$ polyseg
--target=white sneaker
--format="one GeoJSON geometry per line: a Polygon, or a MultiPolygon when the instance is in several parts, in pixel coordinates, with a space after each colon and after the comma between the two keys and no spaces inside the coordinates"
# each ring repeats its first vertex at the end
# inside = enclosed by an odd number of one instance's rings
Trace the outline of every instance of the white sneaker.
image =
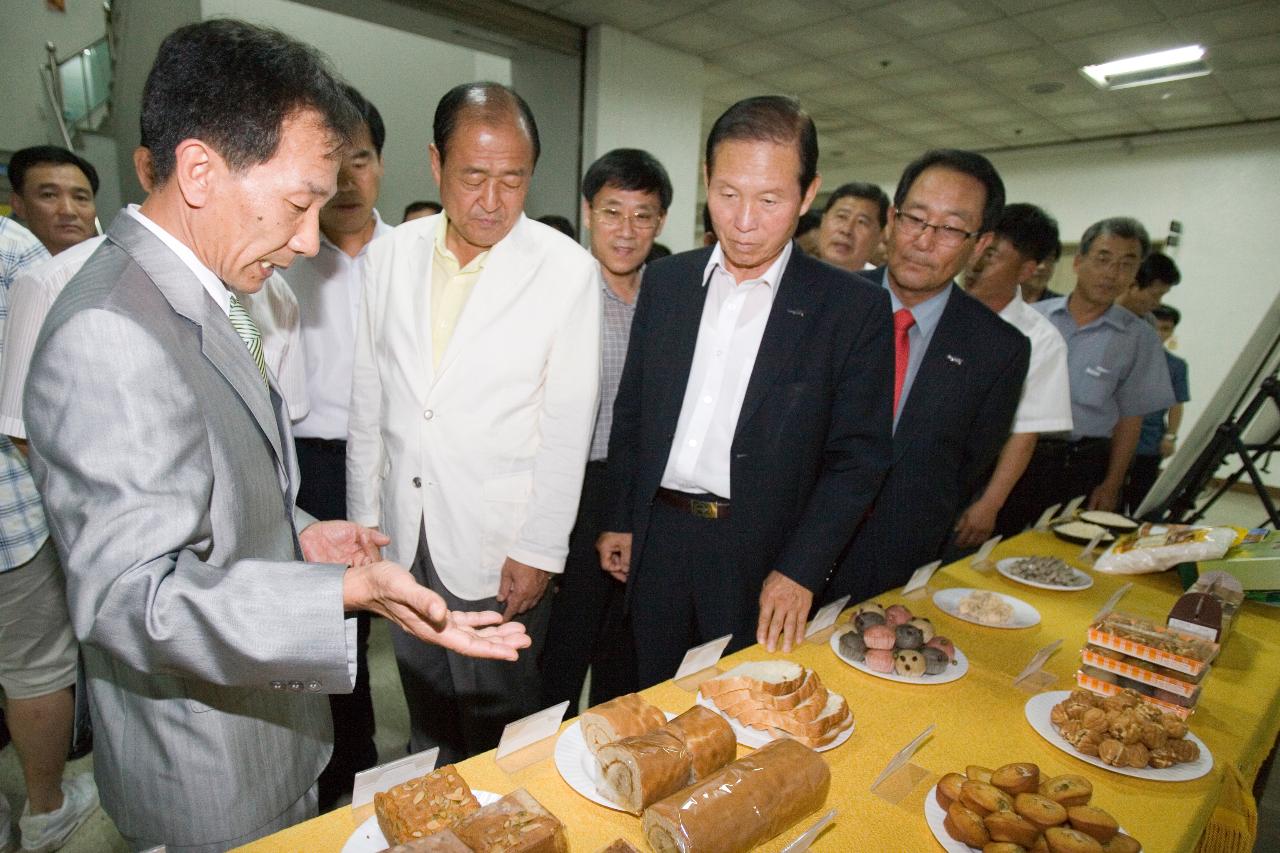
{"type": "Polygon", "coordinates": [[[64,801],[60,808],[52,812],[35,815],[30,815],[26,805],[18,822],[22,837],[22,849],[31,853],[51,853],[62,847],[76,830],[91,816],[98,806],[98,795],[91,774],[86,773],[61,781],[64,801]]]}

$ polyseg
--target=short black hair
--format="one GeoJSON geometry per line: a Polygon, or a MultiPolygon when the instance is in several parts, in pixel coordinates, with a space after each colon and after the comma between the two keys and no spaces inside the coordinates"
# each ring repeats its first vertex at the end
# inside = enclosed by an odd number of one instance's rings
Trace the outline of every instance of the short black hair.
{"type": "Polygon", "coordinates": [[[705,234],[709,234],[714,237],[716,236],[713,222],[709,211],[709,207],[705,202],[702,207],[702,215],[703,229],[705,234]]]}
{"type": "Polygon", "coordinates": [[[1153,308],[1151,314],[1158,320],[1171,321],[1175,326],[1181,321],[1181,312],[1173,306],[1167,305],[1162,303],[1153,308]]]}
{"type": "Polygon", "coordinates": [[[1138,241],[1140,246],[1140,258],[1145,259],[1150,251],[1150,238],[1144,226],[1137,219],[1130,217],[1111,217],[1096,222],[1087,228],[1081,239],[1079,251],[1080,256],[1087,256],[1096,238],[1105,235],[1138,241]]]}
{"type": "Polygon", "coordinates": [[[878,216],[879,224],[882,229],[886,226],[888,210],[890,203],[888,196],[879,186],[865,182],[850,182],[837,187],[828,199],[823,211],[823,215],[836,203],[842,199],[851,197],[863,199],[875,203],[878,207],[878,216]]]}
{"type": "Polygon", "coordinates": [[[821,226],[822,214],[812,209],[810,209],[800,217],[796,228],[793,234],[793,238],[797,238],[821,226]]]}
{"type": "Polygon", "coordinates": [[[986,196],[979,232],[986,232],[993,229],[1005,204],[1005,191],[1003,183],[993,164],[984,156],[976,152],[956,149],[933,149],[922,155],[908,165],[902,174],[894,194],[894,206],[900,209],[913,185],[920,175],[929,168],[938,167],[968,175],[984,185],[986,196]]]}
{"type": "Polygon", "coordinates": [[[576,229],[570,220],[564,216],[553,214],[549,214],[538,217],[536,221],[555,229],[559,231],[572,239],[576,240],[577,236],[576,229]]]}
{"type": "Polygon", "coordinates": [[[34,166],[47,164],[60,165],[71,165],[80,169],[89,182],[92,193],[96,195],[100,183],[97,171],[89,162],[68,149],[50,145],[40,145],[20,149],[11,156],[8,166],[8,177],[13,190],[20,196],[24,193],[25,181],[27,171],[34,166]]]}
{"type": "Polygon", "coordinates": [[[231,19],[213,19],[180,27],[164,39],[145,83],[141,115],[141,144],[150,150],[154,185],[166,184],[175,169],[175,148],[185,139],[197,138],[208,144],[237,172],[269,160],[276,154],[284,121],[301,110],[315,110],[335,139],[334,155],[349,144],[361,118],[326,60],[317,50],[278,31],[231,19]]]}
{"type": "Polygon", "coordinates": [[[433,120],[433,142],[443,163],[446,158],[447,144],[460,123],[468,117],[463,113],[475,113],[471,117],[485,123],[500,123],[508,120],[514,116],[523,127],[531,143],[534,167],[540,155],[540,142],[536,121],[526,101],[510,87],[490,81],[461,84],[448,91],[438,103],[433,120]]]}
{"type": "Polygon", "coordinates": [[[1058,223],[1041,208],[1027,203],[1014,203],[1006,205],[993,230],[996,237],[1006,239],[1022,257],[1039,263],[1044,261],[1060,250],[1058,223]]]}
{"type": "Polygon", "coordinates": [[[386,135],[384,122],[377,108],[353,86],[349,84],[343,84],[343,89],[360,115],[364,124],[368,129],[376,154],[381,157],[386,135]]]}
{"type": "Polygon", "coordinates": [[[772,95],[752,97],[739,101],[730,107],[717,119],[708,135],[705,152],[706,167],[708,176],[713,172],[715,151],[720,143],[733,140],[772,142],[781,145],[795,144],[801,165],[798,177],[802,196],[816,178],[819,153],[817,131],[813,121],[797,99],[787,96],[772,95]]]}
{"type": "Polygon", "coordinates": [[[652,244],[649,254],[646,257],[646,264],[662,258],[670,256],[672,253],[671,249],[664,244],[656,242],[652,244]]]}
{"type": "Polygon", "coordinates": [[[660,162],[647,151],[631,148],[619,148],[608,152],[591,164],[582,180],[582,195],[588,205],[592,204],[597,194],[608,185],[624,191],[650,192],[657,195],[661,211],[665,213],[669,207],[673,196],[673,190],[668,174],[660,162]]]}
{"type": "Polygon", "coordinates": [[[1157,281],[1164,282],[1171,286],[1177,286],[1181,280],[1181,275],[1179,269],[1173,259],[1161,252],[1155,251],[1148,254],[1142,262],[1135,276],[1135,283],[1139,289],[1145,289],[1151,286],[1157,281]]]}
{"type": "Polygon", "coordinates": [[[439,202],[427,200],[417,200],[406,205],[402,216],[402,220],[408,218],[410,214],[423,210],[430,210],[434,215],[439,213],[444,209],[439,202]]]}

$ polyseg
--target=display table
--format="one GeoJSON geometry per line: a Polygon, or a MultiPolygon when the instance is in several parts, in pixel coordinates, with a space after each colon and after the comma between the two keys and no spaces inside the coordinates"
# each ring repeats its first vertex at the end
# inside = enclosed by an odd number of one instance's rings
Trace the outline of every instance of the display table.
{"type": "MultiPolygon", "coordinates": [[[[1190,726],[1214,754],[1214,769],[1202,779],[1176,783],[1143,781],[1093,767],[1051,746],[1029,726],[1023,711],[1030,694],[1011,683],[1037,650],[1059,638],[1064,643],[1044,669],[1056,679],[1043,689],[1071,689],[1088,623],[1117,588],[1131,580],[1134,586],[1117,608],[1162,620],[1181,590],[1175,572],[1126,578],[1096,573],[1093,588],[1078,592],[1042,591],[1010,581],[993,570],[981,573],[964,560],[942,568],[933,578],[929,588],[978,587],[1011,594],[1039,609],[1041,624],[1022,630],[988,628],[961,621],[939,611],[928,598],[904,602],[896,591],[877,597],[882,604],[906,603],[915,614],[926,616],[968,656],[971,670],[959,681],[937,686],[892,683],[860,672],[840,661],[826,642],[805,644],[785,657],[755,645],[721,661],[722,670],[742,661],[784,657],[816,670],[830,689],[844,694],[855,716],[856,730],[846,744],[824,754],[833,774],[827,807],[840,810],[835,822],[819,837],[812,849],[836,851],[926,851],[939,849],[922,815],[925,796],[940,775],[975,764],[993,767],[1012,761],[1036,761],[1044,774],[1079,773],[1093,781],[1095,803],[1114,814],[1126,831],[1143,842],[1148,853],[1196,850],[1251,850],[1257,819],[1248,789],[1280,730],[1280,681],[1274,676],[1280,657],[1280,610],[1247,602],[1208,679],[1190,726]],[[868,788],[897,751],[932,722],[938,727],[911,760],[928,774],[893,804],[868,788]]],[[[550,756],[510,775],[499,768],[491,751],[457,765],[473,789],[504,793],[524,786],[567,826],[572,850],[591,853],[620,836],[645,849],[638,818],[591,804],[561,779],[550,756]]],[[[359,822],[346,806],[242,848],[248,851],[340,851],[359,822]]],[[[1026,533],[1000,545],[991,559],[1040,554],[1073,559],[1081,550],[1048,534],[1026,533]]],[[[650,701],[669,712],[681,712],[693,704],[694,696],[669,680],[642,692],[650,701]]],[[[816,818],[817,814],[761,849],[780,850],[816,818]]]]}

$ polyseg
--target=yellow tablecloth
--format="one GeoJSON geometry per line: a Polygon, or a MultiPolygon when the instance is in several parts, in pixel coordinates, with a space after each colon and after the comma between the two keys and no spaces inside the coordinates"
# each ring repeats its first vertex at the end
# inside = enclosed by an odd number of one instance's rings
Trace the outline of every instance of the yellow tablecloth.
{"type": "MultiPolygon", "coordinates": [[[[827,687],[845,695],[857,721],[850,741],[824,754],[834,775],[826,808],[838,808],[838,817],[813,846],[818,851],[927,851],[939,849],[923,818],[924,797],[940,775],[972,763],[993,767],[1012,761],[1035,761],[1045,774],[1081,773],[1093,780],[1096,803],[1111,812],[1152,853],[1197,850],[1250,851],[1257,823],[1249,788],[1280,729],[1280,681],[1274,677],[1280,656],[1280,610],[1248,602],[1205,685],[1191,728],[1214,753],[1214,769],[1202,779],[1178,783],[1143,781],[1095,768],[1045,742],[1027,723],[1023,708],[1030,695],[1011,683],[1037,650],[1061,637],[1063,645],[1045,667],[1057,680],[1044,689],[1070,689],[1089,621],[1117,588],[1132,579],[1134,586],[1117,608],[1162,620],[1181,590],[1174,572],[1129,578],[1096,573],[1093,588],[1078,592],[1043,591],[1011,582],[994,571],[978,572],[964,560],[939,570],[929,587],[979,587],[1011,594],[1035,606],[1043,618],[1037,627],[1019,630],[985,628],[955,619],[939,611],[928,599],[905,602],[915,614],[926,616],[968,656],[971,670],[959,681],[937,686],[899,684],[866,675],[841,662],[826,643],[804,645],[786,657],[818,671],[827,687]],[[929,774],[895,805],[868,791],[871,783],[899,749],[933,722],[938,727],[912,761],[929,774]]],[[[458,768],[473,788],[504,793],[524,786],[568,826],[572,850],[591,853],[621,835],[645,850],[637,818],[592,804],[565,784],[549,757],[511,775],[501,771],[491,751],[463,762],[458,768]]],[[[342,808],[242,848],[248,851],[339,851],[356,827],[350,808],[342,808]]],[[[1072,559],[1080,550],[1047,534],[1027,533],[999,545],[992,559],[1045,553],[1072,559]]],[[[670,681],[643,691],[648,699],[669,712],[684,711],[695,697],[670,681]]],[[[755,645],[722,661],[721,667],[772,657],[755,645]]],[[[778,851],[800,833],[804,823],[761,849],[778,851]]],[[[892,592],[876,599],[885,604],[904,601],[892,592]]]]}

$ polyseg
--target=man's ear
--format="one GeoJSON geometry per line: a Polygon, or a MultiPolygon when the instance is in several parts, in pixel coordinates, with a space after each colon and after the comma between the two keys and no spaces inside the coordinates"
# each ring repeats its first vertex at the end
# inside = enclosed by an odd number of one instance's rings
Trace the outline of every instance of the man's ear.
{"type": "Polygon", "coordinates": [[[187,205],[193,208],[202,208],[207,205],[215,190],[217,184],[228,172],[225,161],[210,146],[198,139],[187,139],[178,144],[175,150],[175,167],[171,180],[175,180],[187,205]]]}
{"type": "Polygon", "coordinates": [[[19,219],[26,219],[25,203],[22,197],[16,191],[11,193],[10,198],[10,206],[19,219]]]}

